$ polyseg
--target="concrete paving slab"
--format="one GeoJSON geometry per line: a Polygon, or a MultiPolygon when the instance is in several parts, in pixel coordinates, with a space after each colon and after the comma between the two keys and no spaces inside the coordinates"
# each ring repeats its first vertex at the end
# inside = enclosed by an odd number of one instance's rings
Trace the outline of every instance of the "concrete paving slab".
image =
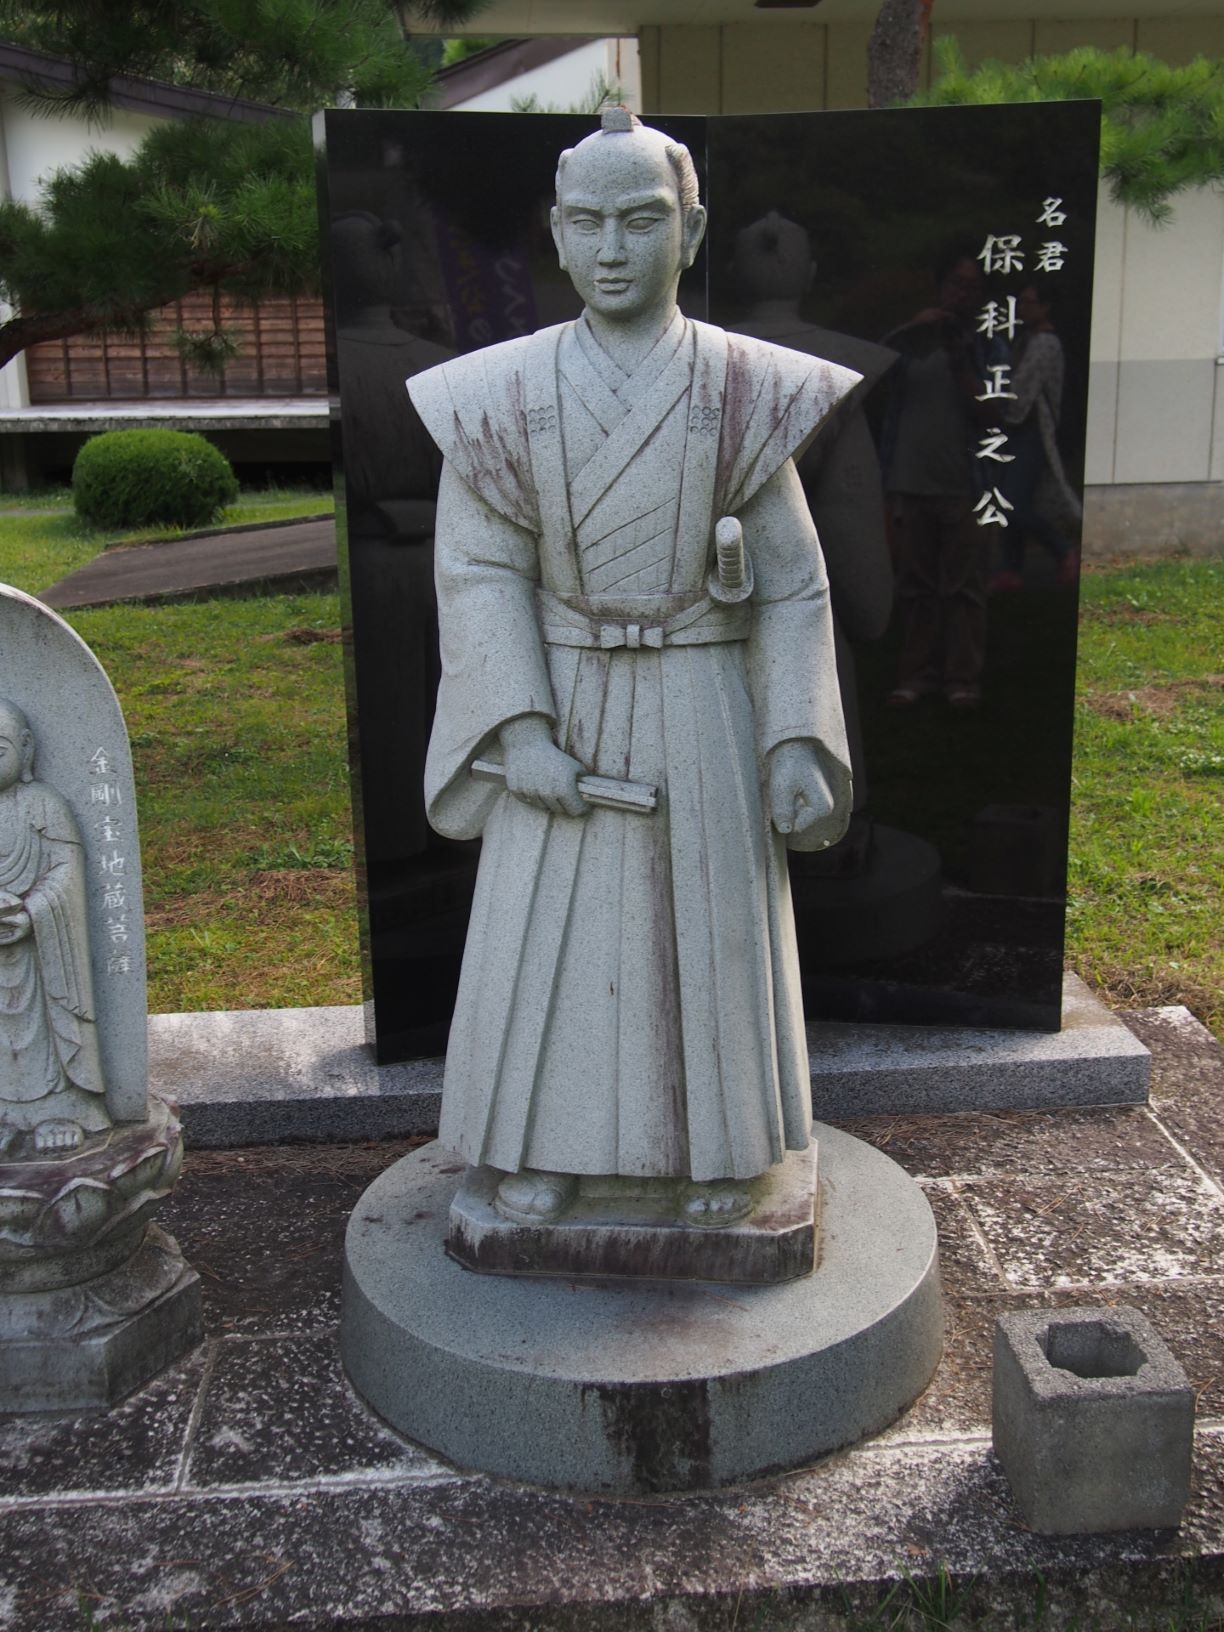
{"type": "Polygon", "coordinates": [[[1180,1279],[1191,1275],[1224,1273],[1224,1204],[1217,1189],[1183,1163],[1171,1164],[1150,1174],[1098,1175],[1087,1185],[1080,1175],[1062,1174],[1033,1179],[966,1182],[958,1187],[997,1257],[1008,1284],[1018,1289],[1054,1286],[1127,1284],[1139,1281],[1180,1279]]]}
{"type": "MultiPolygon", "coordinates": [[[[302,1139],[330,1140],[395,1137],[436,1131],[444,1062],[435,1058],[377,1067],[365,1043],[362,1007],[352,1006],[153,1015],[150,1019],[150,1087],[180,1102],[186,1138],[197,1149],[302,1139]]],[[[818,1119],[842,1122],[853,1117],[956,1111],[1004,1111],[1021,1108],[1145,1102],[1151,1063],[1147,1047],[1074,976],[1067,976],[1062,1033],[818,1022],[808,1026],[814,1110],[818,1119]]],[[[989,1143],[992,1125],[986,1123],[976,1136],[979,1147],[989,1143]]],[[[1033,1129],[1022,1131],[1026,1150],[1033,1146],[1033,1129]]],[[[937,1128],[926,1141],[945,1137],[937,1128]]],[[[927,1167],[941,1160],[932,1150],[927,1167]]]]}
{"type": "Polygon", "coordinates": [[[1021,1162],[1025,1173],[1034,1174],[1065,1171],[1068,1142],[1074,1146],[1079,1171],[1110,1173],[1147,1170],[1172,1158],[1168,1138],[1144,1113],[1142,1106],[1133,1106],[1105,1120],[1094,1110],[969,1112],[945,1116],[901,1116],[866,1118],[843,1124],[853,1133],[869,1140],[920,1177],[934,1179],[956,1174],[983,1177],[1016,1175],[1021,1162]]]}
{"type": "Polygon", "coordinates": [[[341,1479],[347,1474],[438,1478],[448,1471],[436,1458],[402,1438],[362,1405],[345,1379],[332,1330],[288,1337],[238,1340],[220,1345],[196,1426],[183,1479],[197,1490],[277,1483],[297,1483],[323,1477],[341,1479]]]}
{"type": "Polygon", "coordinates": [[[1177,1005],[1138,1013],[1129,1019],[1135,1033],[1148,1047],[1159,1052],[1161,1063],[1159,1075],[1153,1075],[1152,1090],[1162,1123],[1170,1136],[1194,1151],[1198,1162],[1217,1184],[1224,1186],[1224,1122],[1215,1109],[1224,1093],[1224,1053],[1210,1048],[1211,1034],[1189,1011],[1177,1005]]]}
{"type": "Polygon", "coordinates": [[[373,1175],[421,1140],[332,1148],[312,1144],[285,1150],[265,1147],[237,1152],[193,1152],[167,1207],[190,1260],[203,1279],[205,1332],[210,1337],[249,1337],[331,1330],[339,1320],[342,1247],[349,1216],[373,1175]]]}
{"type": "Polygon", "coordinates": [[[869,1611],[909,1577],[929,1584],[946,1565],[967,1624],[1026,1625],[1042,1589],[1046,1627],[1207,1625],[1224,1613],[1224,1277],[1211,1239],[1191,1229],[1173,1265],[1140,1220],[1120,1279],[1116,1238],[1144,1151],[1169,1150],[1158,1166],[1159,1193],[1195,1209],[1215,1127],[1224,1124],[1224,1050],[1183,1010],[1158,1009],[1127,1018],[1153,1045],[1153,1106],[1008,1118],[994,1162],[985,1160],[990,1118],[907,1120],[912,1170],[944,1169],[923,1183],[941,1230],[947,1317],[946,1355],[930,1389],[886,1435],[784,1479],[707,1495],[624,1501],[563,1496],[456,1472],[397,1438],[360,1403],[335,1367],[341,1236],[348,1214],[372,1178],[405,1151],[404,1143],[192,1151],[165,1219],[202,1275],[208,1336],[203,1351],[109,1415],[0,1422],[0,1624],[17,1632],[77,1632],[85,1622],[143,1632],[168,1625],[534,1632],[704,1632],[872,1626],[869,1611]],[[989,1338],[997,1312],[1091,1302],[1135,1304],[1151,1318],[1196,1389],[1195,1483],[1181,1530],[1087,1538],[1039,1538],[1025,1530],[989,1444],[989,1338]],[[1086,1281],[1058,1288],[1054,1259],[1040,1254],[1026,1286],[1005,1275],[1013,1217],[976,1210],[974,1184],[1073,1190],[1084,1198],[1073,1259],[1086,1281]],[[956,1168],[956,1129],[964,1128],[964,1168],[956,1168]],[[1091,1162],[1079,1161],[1092,1122],[1091,1162]]]}
{"type": "Polygon", "coordinates": [[[336,582],[335,522],[330,516],[189,536],[161,543],[108,549],[43,592],[39,598],[59,611],[131,601],[148,602],[210,592],[225,593],[257,585],[281,589],[319,587],[336,582]]]}
{"type": "Polygon", "coordinates": [[[62,1497],[66,1470],[71,1467],[71,1485],[77,1493],[132,1494],[172,1487],[178,1475],[193,1411],[197,1408],[208,1357],[203,1347],[120,1404],[105,1412],[0,1417],[0,1465],[3,1469],[3,1497],[12,1500],[62,1497]]]}

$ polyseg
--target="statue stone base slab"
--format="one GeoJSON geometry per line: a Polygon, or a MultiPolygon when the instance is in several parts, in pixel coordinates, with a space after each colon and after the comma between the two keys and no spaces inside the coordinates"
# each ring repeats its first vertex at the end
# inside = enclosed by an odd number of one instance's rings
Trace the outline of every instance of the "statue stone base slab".
{"type": "Polygon", "coordinates": [[[473,1275],[444,1250],[460,1168],[451,1154],[432,1144],[395,1163],[368,1188],[351,1217],[346,1238],[341,1345],[344,1364],[356,1388],[393,1427],[460,1466],[568,1490],[630,1495],[717,1487],[800,1467],[886,1427],[926,1388],[940,1359],[942,1324],[934,1219],[923,1192],[894,1162],[866,1144],[831,1128],[819,1127],[822,1204],[819,1265],[812,1275],[773,1286],[473,1275]]]}
{"type": "Polygon", "coordinates": [[[175,1239],[155,1225],[149,1225],[136,1251],[125,1262],[87,1281],[40,1290],[0,1294],[0,1412],[69,1411],[112,1405],[171,1365],[203,1339],[199,1276],[186,1265],[175,1239]]]}
{"type": "Polygon", "coordinates": [[[704,1280],[769,1285],[811,1273],[816,1263],[818,1220],[817,1149],[815,1141],[804,1151],[789,1152],[777,1167],[751,1184],[753,1211],[744,1221],[716,1229],[683,1222],[677,1213],[685,1181],[616,1178],[580,1179],[577,1194],[561,1219],[552,1224],[523,1225],[499,1214],[493,1201],[503,1173],[490,1167],[468,1168],[451,1207],[447,1251],[468,1269],[484,1273],[704,1280]]]}

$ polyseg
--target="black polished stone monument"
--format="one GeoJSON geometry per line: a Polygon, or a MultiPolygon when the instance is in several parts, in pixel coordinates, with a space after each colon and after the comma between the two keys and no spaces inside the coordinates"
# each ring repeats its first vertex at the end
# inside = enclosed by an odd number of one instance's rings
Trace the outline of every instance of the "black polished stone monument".
{"type": "MultiPolygon", "coordinates": [[[[1057,1029],[1060,1017],[1076,628],[1077,505],[1082,489],[1099,116],[1096,103],[649,119],[691,148],[712,218],[706,249],[679,289],[685,314],[832,357],[866,376],[857,411],[817,440],[800,469],[830,563],[844,700],[856,739],[856,814],[848,840],[818,863],[800,857],[792,867],[808,1016],[1057,1029]],[[917,531],[940,505],[957,489],[951,551],[917,531]],[[1035,377],[1055,416],[1006,393],[1014,380],[1030,391],[1035,377]],[[918,646],[946,667],[909,688],[918,646]],[[958,381],[961,421],[948,408],[948,380],[958,381]]],[[[557,265],[547,225],[557,154],[596,127],[594,116],[330,111],[320,119],[320,184],[329,276],[339,536],[368,1034],[380,1062],[444,1052],[479,846],[441,840],[425,824],[421,785],[438,665],[431,546],[439,458],[409,404],[404,379],[448,357],[577,316],[576,296],[557,265]]]]}

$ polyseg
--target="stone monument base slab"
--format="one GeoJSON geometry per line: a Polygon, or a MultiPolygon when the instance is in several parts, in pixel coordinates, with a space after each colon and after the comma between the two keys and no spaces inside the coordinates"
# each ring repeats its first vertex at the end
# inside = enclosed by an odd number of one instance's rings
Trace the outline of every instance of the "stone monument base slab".
{"type": "Polygon", "coordinates": [[[934,1219],[922,1190],[890,1158],[844,1133],[819,1127],[822,1209],[818,1268],[808,1276],[771,1286],[472,1274],[445,1252],[451,1205],[462,1168],[435,1143],[395,1163],[368,1188],[352,1215],[346,1236],[341,1343],[343,1362],[359,1393],[395,1428],[460,1466],[564,1489],[630,1495],[717,1487],[800,1467],[887,1426],[927,1387],[939,1360],[942,1326],[934,1219]]]}
{"type": "Polygon", "coordinates": [[[677,1210],[686,1181],[583,1178],[564,1216],[552,1224],[529,1225],[513,1222],[498,1211],[494,1200],[503,1172],[486,1166],[466,1170],[451,1207],[447,1251],[468,1269],[486,1273],[704,1280],[733,1283],[770,1284],[809,1274],[816,1265],[818,1215],[817,1148],[815,1141],[804,1151],[789,1151],[781,1163],[750,1184],[753,1210],[743,1221],[720,1228],[702,1227],[682,1220],[677,1210]]]}
{"type": "Polygon", "coordinates": [[[175,1239],[152,1224],[129,1260],[90,1280],[44,1290],[0,1294],[0,1413],[79,1410],[112,1405],[168,1367],[203,1339],[199,1276],[186,1265],[175,1239]]]}

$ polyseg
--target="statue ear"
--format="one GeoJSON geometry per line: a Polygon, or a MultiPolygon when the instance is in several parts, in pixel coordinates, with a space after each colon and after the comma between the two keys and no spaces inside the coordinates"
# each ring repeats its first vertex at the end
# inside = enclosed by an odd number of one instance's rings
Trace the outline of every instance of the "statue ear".
{"type": "Polygon", "coordinates": [[[28,782],[32,780],[32,770],[34,755],[34,741],[32,732],[27,728],[22,731],[20,740],[21,756],[21,781],[28,782]]]}
{"type": "Polygon", "coordinates": [[[695,205],[685,210],[683,232],[684,250],[683,269],[687,270],[693,264],[705,233],[707,218],[707,212],[703,206],[695,205]]]}
{"type": "Polygon", "coordinates": [[[565,257],[561,232],[561,223],[559,209],[554,205],[550,211],[550,227],[558,258],[559,265],[562,270],[568,270],[565,257]]]}

